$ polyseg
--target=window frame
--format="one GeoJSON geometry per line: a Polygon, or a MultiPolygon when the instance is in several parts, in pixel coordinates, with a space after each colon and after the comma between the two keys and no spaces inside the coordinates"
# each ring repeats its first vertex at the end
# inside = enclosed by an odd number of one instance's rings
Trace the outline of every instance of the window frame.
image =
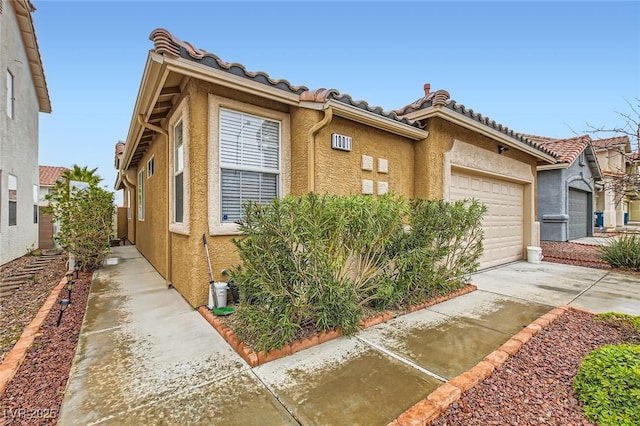
{"type": "Polygon", "coordinates": [[[145,169],[143,168],[138,171],[137,201],[138,213],[137,217],[138,221],[145,221],[145,169]]]}
{"type": "Polygon", "coordinates": [[[8,226],[17,226],[18,208],[18,198],[17,194],[18,188],[18,177],[10,173],[8,175],[7,193],[8,195],[8,226]],[[15,193],[12,198],[11,194],[12,189],[15,193]],[[12,205],[13,207],[13,221],[12,218],[12,205]],[[15,182],[12,186],[12,179],[15,182]]]}
{"type": "Polygon", "coordinates": [[[290,117],[288,113],[265,108],[231,99],[209,94],[209,134],[208,151],[209,171],[208,206],[209,228],[210,235],[236,235],[240,233],[238,223],[222,222],[221,178],[222,170],[220,158],[220,111],[224,109],[273,121],[280,122],[280,134],[278,159],[279,169],[277,180],[277,197],[282,198],[290,192],[291,170],[291,142],[290,117]]]}
{"type": "Polygon", "coordinates": [[[153,154],[147,161],[147,179],[151,178],[155,173],[155,158],[153,154]]]}
{"type": "Polygon", "coordinates": [[[169,187],[170,189],[168,206],[170,218],[169,228],[170,232],[186,235],[190,235],[190,155],[189,151],[190,147],[190,132],[189,127],[190,121],[189,96],[183,98],[169,120],[169,179],[169,187]],[[181,172],[176,172],[176,163],[175,128],[181,123],[182,127],[182,168],[181,172]],[[182,172],[182,222],[176,221],[176,176],[182,172]]]}

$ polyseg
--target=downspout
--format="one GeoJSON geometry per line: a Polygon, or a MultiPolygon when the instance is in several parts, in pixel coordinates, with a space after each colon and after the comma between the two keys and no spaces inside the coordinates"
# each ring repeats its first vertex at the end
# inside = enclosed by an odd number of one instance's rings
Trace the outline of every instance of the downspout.
{"type": "MultiPolygon", "coordinates": [[[[172,282],[171,278],[172,274],[172,257],[171,244],[172,234],[170,230],[171,216],[171,210],[170,206],[167,210],[167,231],[165,247],[166,259],[166,273],[165,282],[168,288],[172,288],[172,282]]],[[[139,124],[143,127],[153,131],[166,137],[166,156],[167,162],[169,161],[170,149],[168,131],[160,127],[147,122],[143,120],[143,114],[138,114],[136,117],[139,124]]],[[[167,194],[169,193],[170,187],[170,178],[168,175],[167,180],[167,194]]]]}
{"type": "Polygon", "coordinates": [[[314,125],[309,131],[308,142],[308,173],[307,188],[309,192],[315,192],[315,135],[332,121],[333,115],[333,108],[331,107],[324,110],[324,116],[322,120],[314,125]]]}

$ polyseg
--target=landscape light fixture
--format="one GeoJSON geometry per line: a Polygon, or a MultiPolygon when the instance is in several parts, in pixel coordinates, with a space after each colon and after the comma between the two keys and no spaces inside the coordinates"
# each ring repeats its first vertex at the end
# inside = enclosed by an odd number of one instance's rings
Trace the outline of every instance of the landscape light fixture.
{"type": "Polygon", "coordinates": [[[75,276],[76,279],[80,278],[79,277],[80,265],[77,261],[74,266],[75,276]]]}
{"type": "Polygon", "coordinates": [[[60,309],[58,317],[56,326],[59,327],[63,313],[67,308],[69,306],[70,302],[68,299],[62,299],[59,303],[59,309],[60,309]]]}
{"type": "Polygon", "coordinates": [[[66,273],[67,282],[71,281],[73,279],[73,275],[74,273],[70,271],[66,273]]]}
{"type": "Polygon", "coordinates": [[[68,291],[68,296],[69,304],[71,304],[71,300],[72,290],[74,283],[74,281],[72,280],[68,280],[66,284],[66,287],[68,291]]]}

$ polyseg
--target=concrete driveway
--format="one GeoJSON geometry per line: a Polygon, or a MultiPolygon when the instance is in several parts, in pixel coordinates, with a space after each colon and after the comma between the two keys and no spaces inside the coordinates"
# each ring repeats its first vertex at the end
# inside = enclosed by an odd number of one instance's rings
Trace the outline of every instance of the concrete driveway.
{"type": "Polygon", "coordinates": [[[340,338],[252,369],[238,356],[210,325],[173,290],[168,290],[159,275],[133,247],[116,247],[104,268],[96,273],[74,363],[61,410],[60,425],[89,424],[222,424],[385,425],[426,396],[443,382],[469,369],[525,326],[557,305],[572,305],[600,312],[612,310],[640,315],[640,279],[599,270],[547,263],[537,265],[521,262],[474,274],[471,281],[479,287],[477,291],[367,329],[350,338],[340,338]]]}

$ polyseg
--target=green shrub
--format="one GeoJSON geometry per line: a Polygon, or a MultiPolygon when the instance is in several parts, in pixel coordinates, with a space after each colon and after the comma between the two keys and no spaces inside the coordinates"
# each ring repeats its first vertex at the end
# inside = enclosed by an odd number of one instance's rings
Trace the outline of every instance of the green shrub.
{"type": "Polygon", "coordinates": [[[310,332],[339,328],[345,334],[355,333],[364,315],[364,309],[380,309],[423,301],[464,285],[464,277],[477,268],[477,260],[482,251],[480,219],[486,208],[476,202],[447,204],[439,201],[408,201],[390,194],[381,197],[320,195],[312,193],[301,197],[289,196],[266,205],[251,203],[244,206],[244,215],[240,225],[243,237],[235,241],[242,263],[230,272],[241,291],[241,304],[237,317],[242,326],[237,332],[243,340],[252,342],[257,350],[277,348],[294,339],[310,332]]]}
{"type": "Polygon", "coordinates": [[[640,271],[640,235],[623,235],[622,237],[611,242],[612,243],[601,247],[601,258],[613,267],[626,268],[636,271],[640,271]]]}
{"type": "Polygon", "coordinates": [[[623,344],[621,345],[608,345],[593,351],[585,357],[574,380],[574,388],[580,401],[582,402],[584,414],[587,419],[601,426],[630,426],[639,424],[640,418],[640,345],[623,344]]]}
{"type": "Polygon", "coordinates": [[[628,314],[613,312],[607,312],[596,315],[596,320],[602,320],[615,322],[620,323],[627,324],[633,327],[640,334],[640,316],[636,316],[628,314]]]}

